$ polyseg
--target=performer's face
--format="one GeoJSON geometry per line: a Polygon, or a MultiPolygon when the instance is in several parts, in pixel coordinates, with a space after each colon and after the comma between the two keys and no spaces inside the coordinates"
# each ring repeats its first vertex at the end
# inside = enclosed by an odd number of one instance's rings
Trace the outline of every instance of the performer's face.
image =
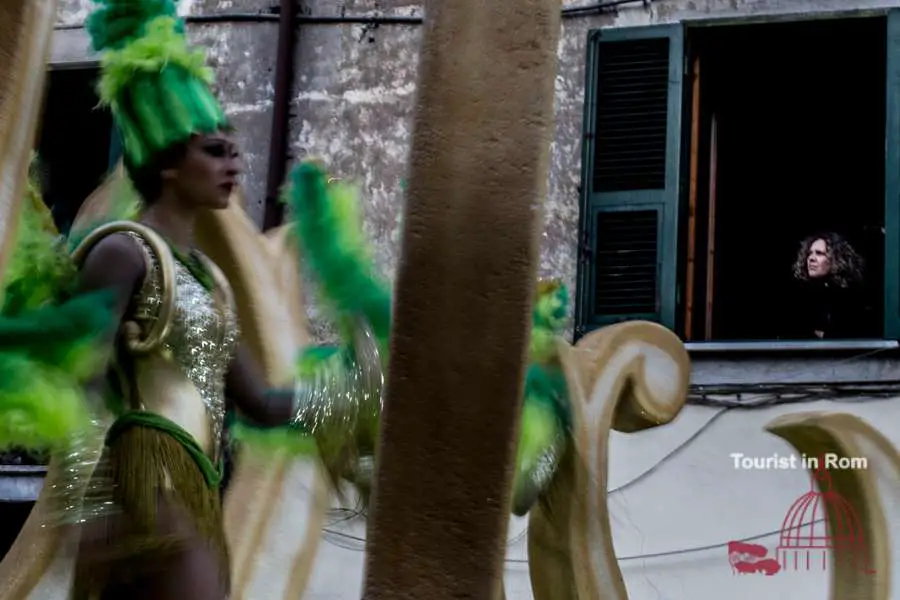
{"type": "Polygon", "coordinates": [[[173,182],[178,189],[179,196],[189,201],[196,207],[218,209],[227,207],[231,195],[237,183],[237,178],[241,171],[239,155],[231,137],[223,133],[206,135],[196,135],[188,142],[185,155],[176,170],[173,182]]]}
{"type": "Polygon", "coordinates": [[[830,271],[830,259],[827,245],[824,239],[817,239],[811,246],[807,258],[807,267],[809,278],[819,278],[828,275],[830,271]]]}

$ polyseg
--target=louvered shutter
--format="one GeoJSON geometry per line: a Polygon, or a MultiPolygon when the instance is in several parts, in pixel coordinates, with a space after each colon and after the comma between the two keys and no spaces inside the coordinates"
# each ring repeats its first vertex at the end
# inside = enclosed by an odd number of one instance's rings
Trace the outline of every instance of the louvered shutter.
{"type": "Polygon", "coordinates": [[[886,158],[885,181],[886,201],[885,205],[884,258],[885,271],[884,276],[885,301],[884,320],[884,334],[887,339],[900,339],[900,10],[894,9],[889,12],[887,21],[886,126],[886,158]]]}
{"type": "Polygon", "coordinates": [[[606,324],[632,319],[654,320],[674,329],[677,298],[678,245],[683,63],[683,31],[680,25],[631,29],[600,30],[590,33],[587,76],[583,156],[582,241],[579,268],[579,334],[606,324]]]}

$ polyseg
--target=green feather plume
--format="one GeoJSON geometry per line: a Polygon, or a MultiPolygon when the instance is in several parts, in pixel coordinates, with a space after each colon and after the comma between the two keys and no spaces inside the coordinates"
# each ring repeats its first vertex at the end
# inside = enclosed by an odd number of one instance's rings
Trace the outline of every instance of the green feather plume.
{"type": "Polygon", "coordinates": [[[139,38],[132,40],[120,49],[111,49],[106,51],[101,59],[102,73],[98,89],[102,103],[109,105],[116,103],[125,89],[134,84],[136,76],[141,73],[158,74],[168,68],[177,67],[207,84],[213,81],[213,71],[206,66],[204,51],[190,49],[183,33],[179,28],[177,19],[167,16],[159,16],[145,25],[143,35],[139,38]]]}
{"type": "MultiPolygon", "coordinates": [[[[145,34],[147,24],[157,17],[177,17],[176,1],[172,0],[94,0],[100,6],[89,15],[85,25],[91,37],[93,49],[97,52],[109,49],[118,49],[145,34]]],[[[179,32],[183,32],[183,24],[178,22],[179,32]]]]}
{"type": "Polygon", "coordinates": [[[3,303],[0,317],[0,448],[43,449],[61,444],[90,424],[92,413],[82,385],[101,370],[107,357],[109,335],[114,324],[112,295],[106,291],[82,295],[66,300],[74,289],[76,271],[44,205],[36,184],[32,181],[16,231],[16,243],[12,251],[10,267],[3,280],[3,303]]]}
{"type": "Polygon", "coordinates": [[[335,313],[345,339],[349,339],[353,321],[360,317],[369,323],[382,351],[386,351],[391,325],[391,289],[377,274],[362,226],[362,221],[354,189],[342,183],[328,183],[326,171],[318,164],[307,160],[296,166],[292,172],[287,194],[296,220],[302,258],[310,267],[317,281],[322,298],[335,313]]]}
{"type": "MultiPolygon", "coordinates": [[[[42,198],[32,170],[32,176],[29,181],[18,224],[13,233],[16,239],[2,283],[3,297],[0,314],[12,315],[33,309],[47,302],[57,300],[66,293],[74,280],[75,268],[66,251],[62,238],[54,226],[52,217],[42,198]]],[[[36,158],[33,158],[32,165],[36,165],[36,158]]]]}
{"type": "Polygon", "coordinates": [[[23,447],[33,449],[52,447],[63,443],[90,425],[92,412],[84,387],[88,380],[100,371],[108,358],[108,334],[115,321],[112,317],[112,297],[107,293],[97,293],[78,297],[60,306],[48,306],[11,318],[0,318],[0,411],[0,448],[23,447]]]}
{"type": "Polygon", "coordinates": [[[567,429],[570,427],[571,417],[566,382],[558,359],[556,340],[562,335],[568,315],[569,296],[567,288],[556,280],[539,281],[533,309],[529,359],[530,367],[527,373],[525,387],[525,402],[540,402],[553,408],[561,426],[567,429]]]}
{"type": "Polygon", "coordinates": [[[243,444],[255,451],[278,453],[283,452],[290,456],[296,457],[307,456],[315,456],[317,452],[317,444],[315,439],[292,427],[284,426],[269,428],[262,428],[242,420],[235,420],[229,429],[232,442],[243,444]]]}
{"type": "Polygon", "coordinates": [[[569,297],[567,288],[556,281],[540,281],[534,303],[530,347],[530,364],[526,377],[515,473],[512,512],[520,516],[527,513],[549,484],[565,449],[571,429],[572,417],[567,385],[557,354],[555,339],[561,335],[567,319],[569,297]]]}
{"type": "Polygon", "coordinates": [[[68,374],[14,352],[9,352],[5,349],[0,352],[0,369],[3,373],[0,383],[0,448],[5,449],[15,448],[42,449],[56,446],[90,426],[90,411],[80,382],[73,379],[68,374]]]}
{"type": "Polygon", "coordinates": [[[532,359],[542,363],[552,359],[556,354],[555,339],[561,335],[566,322],[569,300],[568,289],[555,280],[539,282],[537,295],[533,309],[532,330],[530,342],[530,351],[532,359]]]}
{"type": "Polygon", "coordinates": [[[0,316],[0,351],[13,352],[68,374],[72,377],[81,380],[87,379],[103,366],[105,356],[100,352],[104,349],[113,325],[114,296],[105,290],[98,292],[80,295],[62,304],[50,304],[12,316],[0,316]]]}

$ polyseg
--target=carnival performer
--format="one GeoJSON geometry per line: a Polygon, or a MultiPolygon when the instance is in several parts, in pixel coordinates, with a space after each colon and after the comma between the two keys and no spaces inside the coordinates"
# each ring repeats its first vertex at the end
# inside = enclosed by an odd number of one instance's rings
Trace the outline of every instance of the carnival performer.
{"type": "MultiPolygon", "coordinates": [[[[99,90],[124,138],[124,164],[139,201],[134,207],[69,235],[67,256],[51,230],[39,226],[34,213],[20,225],[21,264],[8,270],[0,329],[0,364],[10,376],[0,381],[0,444],[43,448],[96,425],[82,384],[98,372],[86,395],[101,394],[114,421],[105,433],[105,448],[91,485],[108,490],[110,509],[73,518],[83,522],[72,596],[73,600],[128,598],[223,600],[229,593],[228,553],[223,531],[219,489],[226,398],[233,401],[242,417],[235,438],[249,442],[262,440],[310,454],[309,435],[338,492],[343,478],[366,495],[371,484],[391,326],[391,288],[377,276],[363,235],[353,189],[329,181],[323,166],[311,161],[296,166],[285,192],[295,217],[298,246],[341,333],[341,345],[309,348],[299,358],[296,388],[266,391],[248,353],[242,349],[233,292],[219,268],[193,246],[193,229],[206,211],[226,208],[241,167],[228,122],[209,86],[211,75],[200,52],[189,48],[173,0],[96,0],[99,5],[86,22],[95,49],[103,53],[99,90]],[[50,282],[48,290],[35,290],[40,281],[50,282]],[[32,333],[36,344],[22,342],[32,333]]],[[[533,329],[532,365],[526,383],[514,511],[524,515],[551,477],[567,435],[567,397],[552,342],[565,319],[567,297],[564,286],[540,285],[533,329]]]]}
{"type": "Polygon", "coordinates": [[[107,477],[115,510],[84,524],[76,567],[73,598],[186,598],[220,600],[229,596],[229,564],[219,494],[222,436],[227,396],[248,419],[261,424],[287,423],[293,414],[293,392],[267,393],[247,351],[242,350],[233,292],[219,268],[194,247],[193,228],[205,211],[226,208],[240,172],[239,157],[229,123],[209,86],[212,78],[202,53],[189,47],[173,0],[101,0],[86,22],[95,49],[103,53],[99,90],[102,101],[109,106],[124,140],[124,165],[142,206],[135,219],[102,223],[72,238],[72,257],[80,272],[78,294],[103,291],[112,295],[116,337],[102,391],[115,418],[106,435],[106,446],[97,471],[107,477]]]}

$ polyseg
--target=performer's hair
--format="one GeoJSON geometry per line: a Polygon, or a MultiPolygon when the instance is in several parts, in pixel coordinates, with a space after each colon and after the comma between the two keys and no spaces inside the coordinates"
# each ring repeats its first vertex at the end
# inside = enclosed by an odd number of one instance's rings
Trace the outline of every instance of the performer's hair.
{"type": "Polygon", "coordinates": [[[150,161],[141,167],[137,167],[128,158],[127,152],[124,157],[124,165],[135,189],[141,197],[145,205],[153,204],[162,193],[162,171],[175,167],[185,157],[187,149],[187,143],[179,143],[171,146],[165,150],[156,154],[150,161]]]}

